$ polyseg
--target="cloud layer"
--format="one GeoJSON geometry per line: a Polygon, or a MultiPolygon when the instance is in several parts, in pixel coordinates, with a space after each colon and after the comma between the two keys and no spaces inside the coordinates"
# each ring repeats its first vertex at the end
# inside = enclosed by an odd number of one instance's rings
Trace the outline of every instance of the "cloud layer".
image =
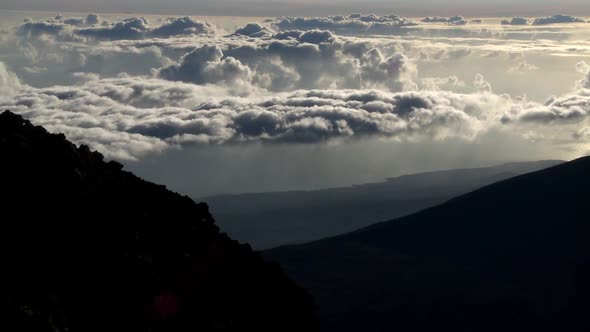
{"type": "MultiPolygon", "coordinates": [[[[229,32],[189,17],[165,19],[154,25],[141,16],[112,21],[93,14],[83,18],[58,17],[40,21],[27,20],[5,34],[0,45],[5,51],[5,64],[0,61],[0,107],[12,109],[53,131],[64,132],[72,141],[88,144],[113,158],[138,160],[147,155],[188,146],[256,144],[329,144],[366,139],[389,140],[399,142],[458,140],[470,142],[490,133],[518,133],[527,140],[563,146],[585,145],[588,140],[590,101],[590,67],[584,61],[576,61],[577,77],[573,65],[563,66],[571,75],[566,87],[543,102],[501,92],[503,86],[482,72],[490,64],[499,65],[490,74],[508,77],[505,82],[521,80],[528,87],[536,84],[535,75],[543,75],[543,61],[590,55],[590,45],[581,39],[569,40],[568,30],[539,30],[518,18],[501,23],[508,26],[481,23],[474,29],[465,17],[429,17],[417,22],[394,15],[353,15],[315,18],[279,18],[266,22],[250,23],[229,32]],[[544,39],[526,40],[533,30],[544,39]]],[[[534,20],[534,25],[574,22],[579,20],[558,16],[534,20]]]]}
{"type": "MultiPolygon", "coordinates": [[[[89,144],[113,157],[135,160],[145,154],[185,145],[206,144],[230,144],[251,142],[284,143],[315,143],[343,139],[357,139],[368,137],[401,140],[438,140],[452,138],[470,140],[491,130],[512,130],[516,128],[541,135],[560,135],[561,129],[570,128],[569,136],[578,131],[579,125],[585,124],[590,113],[590,90],[582,89],[570,95],[551,99],[542,105],[491,93],[491,86],[479,75],[474,83],[480,92],[471,94],[460,94],[442,91],[386,92],[378,90],[301,90],[287,93],[250,95],[246,97],[211,97],[227,95],[228,91],[216,85],[199,85],[171,82],[167,80],[129,77],[90,80],[80,86],[58,87],[39,89],[26,87],[12,97],[1,99],[0,107],[13,109],[51,130],[63,132],[76,142],[89,144]]],[[[210,47],[208,51],[215,53],[215,49],[210,47]]]]}

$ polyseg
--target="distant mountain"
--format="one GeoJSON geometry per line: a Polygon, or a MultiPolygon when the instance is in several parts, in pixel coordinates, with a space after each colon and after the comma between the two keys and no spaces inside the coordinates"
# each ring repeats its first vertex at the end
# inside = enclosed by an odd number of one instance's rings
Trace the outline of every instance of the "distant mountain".
{"type": "Polygon", "coordinates": [[[590,177],[590,156],[536,172],[516,177],[490,185],[437,206],[403,218],[378,224],[341,236],[302,245],[282,247],[266,252],[267,257],[279,260],[289,274],[315,296],[323,331],[590,331],[590,216],[589,199],[590,177]]]}
{"type": "Polygon", "coordinates": [[[0,286],[0,311],[3,315],[2,329],[8,331],[153,331],[317,331],[317,322],[311,297],[288,279],[277,265],[264,262],[258,253],[220,233],[205,204],[196,204],[190,199],[169,191],[165,187],[146,182],[123,169],[117,162],[103,162],[103,156],[85,146],[77,147],[67,141],[63,135],[48,134],[43,128],[34,126],[21,117],[6,111],[0,115],[0,214],[2,222],[0,261],[3,281],[0,286]]]}
{"type": "Polygon", "coordinates": [[[391,178],[384,182],[340,188],[311,191],[298,191],[216,196],[203,198],[216,216],[217,223],[234,238],[251,243],[256,249],[265,249],[282,245],[307,242],[346,233],[382,221],[407,215],[444,202],[456,196],[469,192],[486,185],[518,175],[535,171],[562,163],[563,161],[550,160],[544,161],[513,163],[491,167],[430,172],[391,178]]]}

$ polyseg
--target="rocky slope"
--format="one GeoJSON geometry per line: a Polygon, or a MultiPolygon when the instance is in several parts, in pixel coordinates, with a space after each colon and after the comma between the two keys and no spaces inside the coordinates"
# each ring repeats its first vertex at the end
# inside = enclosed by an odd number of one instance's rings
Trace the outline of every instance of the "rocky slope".
{"type": "Polygon", "coordinates": [[[115,162],[105,162],[100,154],[84,146],[77,147],[67,141],[63,135],[50,134],[40,127],[36,127],[18,115],[6,111],[0,115],[0,204],[2,224],[1,255],[3,282],[1,286],[0,307],[8,319],[1,323],[12,331],[314,331],[317,327],[312,300],[307,293],[290,281],[276,264],[267,263],[247,245],[242,245],[220,232],[205,204],[196,204],[190,199],[169,191],[165,187],[147,182],[122,169],[122,165],[115,162]]]}

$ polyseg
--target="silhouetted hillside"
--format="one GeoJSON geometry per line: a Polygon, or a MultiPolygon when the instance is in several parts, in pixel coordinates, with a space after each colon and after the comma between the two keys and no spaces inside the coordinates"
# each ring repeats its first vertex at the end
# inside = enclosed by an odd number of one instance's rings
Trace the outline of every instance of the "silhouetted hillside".
{"type": "Polygon", "coordinates": [[[302,243],[342,234],[382,221],[407,215],[444,202],[452,198],[489,184],[515,176],[553,166],[563,162],[555,160],[513,163],[490,167],[451,170],[421,173],[391,178],[383,182],[359,185],[348,187],[309,191],[298,191],[216,196],[203,198],[216,216],[217,223],[234,238],[250,243],[258,249],[264,249],[287,244],[302,243]]]}
{"type": "Polygon", "coordinates": [[[316,297],[322,328],[327,331],[590,331],[589,311],[590,307],[590,211],[588,203],[588,189],[590,185],[590,156],[567,163],[493,184],[440,205],[400,219],[379,224],[342,236],[303,245],[280,248],[266,252],[267,256],[279,260],[289,274],[316,297]]]}
{"type": "Polygon", "coordinates": [[[1,259],[3,280],[0,291],[0,310],[7,319],[2,322],[3,330],[10,331],[312,331],[317,329],[311,298],[284,275],[278,265],[266,263],[247,245],[242,245],[219,232],[205,204],[196,204],[190,199],[169,191],[165,187],[146,182],[127,172],[117,162],[105,162],[99,153],[90,151],[86,146],[77,147],[67,141],[63,135],[53,135],[9,112],[0,114],[0,202],[2,225],[2,250],[1,259]]]}

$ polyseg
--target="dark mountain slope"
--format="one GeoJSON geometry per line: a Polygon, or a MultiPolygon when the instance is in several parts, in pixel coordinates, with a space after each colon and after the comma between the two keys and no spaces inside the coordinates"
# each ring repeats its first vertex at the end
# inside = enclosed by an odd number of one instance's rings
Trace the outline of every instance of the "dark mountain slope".
{"type": "Polygon", "coordinates": [[[217,223],[233,237],[247,242],[260,249],[275,247],[281,245],[307,242],[346,233],[382,221],[407,215],[444,202],[456,196],[469,192],[486,185],[518,175],[557,165],[564,161],[547,160],[530,162],[512,163],[489,167],[440,171],[421,173],[391,178],[383,182],[328,189],[309,191],[298,191],[216,196],[204,198],[216,216],[217,223]]]}
{"type": "Polygon", "coordinates": [[[323,329],[327,331],[589,331],[590,293],[590,209],[588,203],[590,183],[590,158],[586,157],[567,163],[493,184],[440,205],[401,219],[378,224],[346,235],[303,245],[279,248],[265,252],[268,256],[279,260],[288,273],[316,297],[323,329]]]}
{"type": "Polygon", "coordinates": [[[190,199],[169,191],[165,187],[146,182],[125,171],[117,162],[105,162],[99,153],[90,151],[86,146],[77,147],[67,141],[63,135],[53,135],[9,112],[0,114],[0,200],[2,236],[1,260],[3,281],[0,285],[0,310],[7,318],[2,320],[2,327],[10,331],[315,331],[316,325],[311,298],[287,278],[277,265],[265,263],[248,245],[242,245],[219,232],[205,204],[196,204],[190,199]]]}

